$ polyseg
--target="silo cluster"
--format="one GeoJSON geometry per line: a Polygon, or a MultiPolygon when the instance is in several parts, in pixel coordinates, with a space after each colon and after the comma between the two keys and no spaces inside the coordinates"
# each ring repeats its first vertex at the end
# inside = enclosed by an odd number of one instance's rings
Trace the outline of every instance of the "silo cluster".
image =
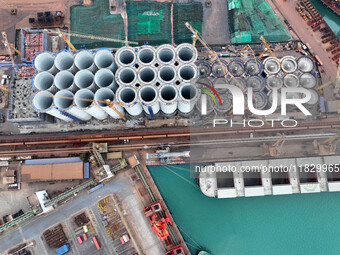
{"type": "MultiPolygon", "coordinates": [[[[268,91],[270,106],[272,101],[272,97],[270,96],[272,88],[277,88],[279,89],[283,87],[297,88],[300,87],[307,89],[311,92],[312,97],[309,102],[306,103],[306,106],[314,106],[318,103],[319,99],[319,95],[316,89],[317,85],[317,79],[315,75],[315,63],[310,57],[306,56],[302,56],[296,59],[295,57],[291,56],[285,56],[280,59],[273,57],[269,57],[264,60],[264,71],[266,75],[266,87],[268,91]]],[[[298,99],[304,96],[303,94],[295,93],[289,93],[287,96],[292,99],[294,98],[298,99]]]]}

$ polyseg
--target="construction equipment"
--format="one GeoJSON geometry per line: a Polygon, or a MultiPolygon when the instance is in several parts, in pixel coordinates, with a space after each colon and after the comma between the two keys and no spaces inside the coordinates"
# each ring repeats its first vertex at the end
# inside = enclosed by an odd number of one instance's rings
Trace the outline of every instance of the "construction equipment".
{"type": "Polygon", "coordinates": [[[281,134],[281,136],[273,145],[269,145],[265,144],[261,145],[261,148],[263,148],[266,150],[265,154],[261,155],[264,157],[266,156],[277,157],[281,155],[281,151],[284,144],[286,140],[286,136],[283,134],[281,134]]]}
{"type": "Polygon", "coordinates": [[[72,36],[81,38],[85,38],[89,39],[105,41],[116,42],[128,44],[138,45],[138,42],[127,41],[123,40],[116,39],[104,37],[91,35],[87,34],[74,33],[62,32],[59,29],[55,30],[45,29],[43,30],[47,33],[56,33],[62,36],[62,37],[65,41],[70,47],[74,52],[77,51],[73,45],[67,37],[68,36],[72,36]]]}
{"type": "Polygon", "coordinates": [[[334,155],[337,147],[337,144],[340,140],[340,133],[338,133],[324,141],[320,143],[317,142],[317,140],[314,140],[313,143],[314,151],[319,155],[334,155]]]}
{"type": "Polygon", "coordinates": [[[270,48],[271,45],[267,43],[267,42],[263,36],[260,36],[260,40],[262,41],[265,46],[267,51],[269,51],[272,55],[273,57],[277,58],[275,54],[274,53],[270,48]]]}
{"type": "MultiPolygon", "coordinates": [[[[9,42],[8,43],[7,34],[4,32],[2,32],[2,36],[3,40],[2,41],[5,46],[6,47],[10,57],[12,64],[14,70],[17,77],[18,77],[18,69],[17,71],[16,66],[14,58],[12,53],[12,49],[9,42]]],[[[9,91],[5,89],[6,91],[11,92],[9,91]]]]}
{"type": "Polygon", "coordinates": [[[17,13],[17,9],[12,7],[13,6],[8,5],[4,0],[0,0],[5,7],[9,12],[11,15],[16,15],[17,13]]]}
{"type": "Polygon", "coordinates": [[[321,85],[316,89],[319,90],[321,92],[322,89],[334,83],[334,92],[333,92],[336,98],[340,98],[340,64],[337,70],[337,74],[336,79],[330,81],[322,85],[321,85]]]}

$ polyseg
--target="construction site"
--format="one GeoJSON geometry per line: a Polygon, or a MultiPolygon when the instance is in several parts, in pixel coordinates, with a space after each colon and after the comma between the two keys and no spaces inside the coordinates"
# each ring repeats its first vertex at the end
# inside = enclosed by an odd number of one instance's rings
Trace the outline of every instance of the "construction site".
{"type": "MultiPolygon", "coordinates": [[[[306,40],[297,25],[302,16],[296,9],[296,4],[288,3],[286,7],[294,10],[294,19],[277,10],[274,2],[261,0],[241,1],[130,1],[125,0],[61,1],[56,4],[35,0],[29,8],[21,0],[9,1],[2,0],[0,12],[9,19],[2,22],[2,44],[0,50],[0,74],[2,78],[0,89],[0,196],[8,205],[20,200],[20,205],[4,207],[0,212],[0,241],[4,254],[150,254],[160,255],[194,254],[188,236],[177,226],[148,169],[148,165],[191,164],[191,178],[197,179],[196,188],[209,197],[225,198],[340,191],[338,174],[328,170],[336,164],[340,131],[340,65],[332,44],[339,43],[339,39],[331,35],[330,28],[314,25],[317,14],[309,18],[314,21],[303,25],[303,30],[311,31],[317,26],[316,34],[327,35],[329,41],[320,43],[317,39],[306,40]],[[237,168],[235,171],[201,173],[193,168],[196,164],[204,166],[237,168]],[[310,160],[325,167],[324,173],[311,174],[306,165],[310,160]],[[237,113],[234,88],[242,94],[244,112],[237,113]],[[258,166],[276,166],[281,163],[280,172],[266,172],[258,166]],[[311,96],[302,105],[286,104],[286,100],[305,100],[307,93],[311,96]],[[244,173],[239,168],[252,165],[256,168],[252,173],[244,173]],[[292,164],[299,170],[285,172],[281,170],[292,164]],[[311,114],[306,115],[302,108],[311,114]]],[[[199,246],[199,255],[205,254],[205,248],[199,246]]]]}

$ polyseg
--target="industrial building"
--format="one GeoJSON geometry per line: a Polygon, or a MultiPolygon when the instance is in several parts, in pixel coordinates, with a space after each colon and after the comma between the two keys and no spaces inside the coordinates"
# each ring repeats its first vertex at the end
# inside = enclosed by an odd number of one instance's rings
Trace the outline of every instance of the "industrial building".
{"type": "Polygon", "coordinates": [[[304,193],[331,192],[340,191],[339,156],[322,156],[314,157],[275,159],[245,161],[217,163],[213,166],[205,167],[200,173],[199,181],[201,190],[206,196],[213,197],[224,198],[261,196],[268,195],[284,195],[296,193],[304,193]]]}

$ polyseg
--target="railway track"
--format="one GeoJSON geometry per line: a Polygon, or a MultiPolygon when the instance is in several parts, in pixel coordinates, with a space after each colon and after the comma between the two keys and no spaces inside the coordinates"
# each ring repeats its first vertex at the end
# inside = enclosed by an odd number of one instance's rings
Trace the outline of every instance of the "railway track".
{"type": "Polygon", "coordinates": [[[330,129],[340,129],[340,121],[318,122],[315,121],[309,122],[300,123],[297,127],[285,128],[281,126],[266,126],[259,128],[245,128],[241,127],[233,128],[228,127],[204,128],[189,128],[167,129],[154,129],[141,131],[109,132],[103,132],[100,134],[70,134],[48,135],[44,134],[38,135],[27,135],[19,138],[14,136],[13,137],[9,136],[0,138],[0,147],[21,146],[45,145],[58,144],[77,144],[81,143],[85,144],[91,142],[107,142],[112,141],[135,140],[151,139],[174,138],[214,135],[232,135],[250,133],[286,132],[292,131],[330,129]]]}

